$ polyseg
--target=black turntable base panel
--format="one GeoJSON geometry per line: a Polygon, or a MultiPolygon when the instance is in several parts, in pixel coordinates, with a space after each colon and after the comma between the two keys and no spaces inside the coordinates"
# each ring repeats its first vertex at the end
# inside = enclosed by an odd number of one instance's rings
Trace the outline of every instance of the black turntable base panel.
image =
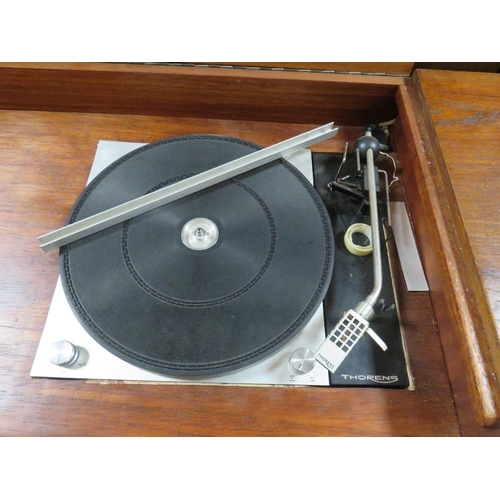
{"type": "MultiPolygon", "coordinates": [[[[373,263],[372,256],[355,256],[346,249],[343,240],[345,232],[353,223],[364,223],[370,225],[369,211],[360,210],[361,205],[360,200],[339,191],[331,192],[326,185],[334,179],[343,158],[343,154],[313,153],[315,185],[325,204],[330,215],[336,244],[334,271],[334,277],[324,301],[325,319],[327,333],[333,329],[346,310],[353,309],[373,290],[373,263]]],[[[361,386],[407,388],[410,384],[403,340],[391,277],[386,246],[381,240],[383,285],[378,304],[375,308],[377,314],[370,322],[370,326],[389,347],[385,352],[365,333],[334,374],[330,374],[331,386],[361,386]]],[[[356,161],[353,155],[349,155],[342,169],[343,174],[356,173],[356,161]]],[[[379,219],[380,232],[383,239],[382,218],[379,219]]]]}
{"type": "MultiPolygon", "coordinates": [[[[334,258],[334,242],[330,219],[321,198],[304,176],[285,160],[279,160],[258,169],[151,211],[62,248],[60,255],[61,278],[70,304],[83,326],[95,340],[118,357],[147,370],[175,376],[204,376],[232,371],[254,363],[276,351],[301,331],[321,304],[331,280],[334,258]]],[[[218,136],[184,136],[147,145],[117,160],[90,183],[75,204],[68,220],[72,223],[172,183],[253,152],[258,146],[241,140],[218,136]]]]}

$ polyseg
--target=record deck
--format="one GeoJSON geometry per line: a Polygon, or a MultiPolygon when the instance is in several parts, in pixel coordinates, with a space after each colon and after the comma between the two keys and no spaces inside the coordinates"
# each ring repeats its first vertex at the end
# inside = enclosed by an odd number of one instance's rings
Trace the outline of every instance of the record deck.
{"type": "MultiPolygon", "coordinates": [[[[376,273],[370,256],[355,255],[344,243],[346,231],[355,225],[371,226],[365,189],[357,196],[348,190],[332,189],[332,180],[341,163],[344,174],[354,176],[360,165],[352,155],[312,153],[305,148],[257,167],[60,246],[60,279],[30,375],[41,377],[228,384],[411,387],[411,379],[386,246],[382,240],[380,256],[381,287],[368,324],[353,308],[369,293],[376,273]],[[328,339],[349,353],[335,371],[310,357],[328,339]],[[356,323],[345,324],[343,333],[332,338],[330,332],[337,330],[348,310],[356,323]],[[296,365],[295,355],[306,354],[296,365]]],[[[72,207],[66,226],[94,218],[140,198],[187,181],[261,150],[260,146],[238,138],[214,135],[188,135],[146,144],[100,141],[88,185],[72,207]]],[[[377,216],[382,228],[385,218],[377,216]]]]}

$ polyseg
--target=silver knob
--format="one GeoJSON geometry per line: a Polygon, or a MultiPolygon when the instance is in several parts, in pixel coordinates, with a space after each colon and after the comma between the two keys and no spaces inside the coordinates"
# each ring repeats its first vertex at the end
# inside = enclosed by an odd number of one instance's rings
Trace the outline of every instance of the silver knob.
{"type": "Polygon", "coordinates": [[[61,340],[52,345],[49,358],[50,362],[58,366],[67,367],[73,365],[77,360],[79,356],[79,349],[74,345],[70,342],[65,340],[61,340]]]}
{"type": "Polygon", "coordinates": [[[306,348],[299,348],[294,351],[289,360],[290,367],[295,373],[300,375],[309,373],[313,369],[315,365],[315,360],[314,353],[310,350],[306,348]]]}

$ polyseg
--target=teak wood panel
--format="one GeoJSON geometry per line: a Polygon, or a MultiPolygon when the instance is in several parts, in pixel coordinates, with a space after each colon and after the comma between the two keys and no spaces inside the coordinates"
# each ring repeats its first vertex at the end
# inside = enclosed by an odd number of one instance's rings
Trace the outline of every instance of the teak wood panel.
{"type": "Polygon", "coordinates": [[[397,77],[380,77],[379,85],[374,85],[371,76],[313,73],[306,75],[299,72],[281,72],[261,70],[228,69],[143,65],[102,64],[10,64],[2,63],[0,67],[0,109],[13,109],[148,115],[159,116],[179,116],[251,121],[264,121],[292,123],[326,123],[334,121],[343,125],[364,126],[394,119],[397,113],[394,97],[397,87],[405,80],[397,77]]]}
{"type": "Polygon", "coordinates": [[[490,340],[498,340],[500,332],[500,191],[497,173],[500,171],[500,74],[486,75],[475,73],[454,73],[438,71],[418,72],[418,81],[432,120],[433,126],[438,138],[452,186],[486,294],[487,303],[496,325],[497,335],[490,340]]]}
{"type": "MultiPolygon", "coordinates": [[[[492,332],[491,314],[489,310],[475,260],[461,216],[445,161],[433,130],[425,101],[417,91],[418,86],[401,87],[397,95],[401,117],[396,124],[395,130],[400,161],[406,163],[403,174],[410,201],[414,224],[419,240],[436,316],[463,434],[480,435],[499,435],[498,429],[484,429],[477,426],[497,426],[499,421],[499,393],[496,362],[498,347],[491,340],[492,332]]],[[[467,137],[467,130],[462,128],[459,143],[467,137]]],[[[439,95],[444,96],[444,88],[439,95]]],[[[471,151],[469,159],[475,155],[471,151]]]]}
{"type": "MultiPolygon", "coordinates": [[[[425,106],[433,132],[437,137],[442,158],[446,166],[446,180],[460,216],[455,222],[462,245],[460,249],[467,275],[463,278],[466,303],[469,308],[473,327],[467,331],[461,353],[470,374],[468,378],[469,394],[474,388],[483,402],[490,406],[484,410],[486,424],[500,426],[500,387],[498,379],[500,368],[500,183],[496,174],[500,167],[500,75],[475,73],[438,71],[419,71],[416,76],[416,89],[425,106]],[[472,290],[474,297],[469,297],[472,290]]],[[[462,381],[458,364],[445,349],[451,379],[457,395],[455,399],[460,414],[464,413],[468,401],[461,395],[462,381]]],[[[452,337],[453,344],[450,353],[456,348],[456,339],[452,337]]]]}
{"type": "MultiPolygon", "coordinates": [[[[107,435],[225,435],[307,435],[311,436],[358,435],[460,435],[428,293],[406,293],[399,268],[395,264],[395,274],[416,390],[265,387],[244,387],[102,383],[72,380],[31,379],[29,373],[58,275],[58,253],[44,254],[38,247],[37,236],[62,225],[73,203],[85,184],[99,139],[145,142],[187,133],[211,133],[230,134],[265,145],[284,139],[304,130],[304,125],[261,123],[202,119],[23,111],[0,111],[1,182],[0,215],[2,280],[1,300],[0,357],[0,435],[73,435],[84,436],[107,435]]],[[[324,149],[342,151],[343,141],[324,143],[324,149]]],[[[345,128],[343,140],[355,138],[360,130],[345,128]]]]}

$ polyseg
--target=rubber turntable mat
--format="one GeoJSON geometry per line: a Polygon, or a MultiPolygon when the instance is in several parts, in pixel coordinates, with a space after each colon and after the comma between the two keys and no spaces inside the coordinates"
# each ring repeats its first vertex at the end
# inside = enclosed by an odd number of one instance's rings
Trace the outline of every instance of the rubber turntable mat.
{"type": "MultiPolygon", "coordinates": [[[[331,279],[334,255],[333,235],[328,214],[319,196],[304,176],[286,161],[281,160],[152,211],[64,247],[60,255],[62,282],[71,306],[84,327],[94,339],[115,355],[139,367],[175,376],[205,376],[239,369],[270,355],[298,334],[321,304],[331,279]],[[181,231],[186,222],[199,217],[210,219],[219,229],[219,238],[213,247],[201,251],[190,249],[182,242],[181,231]]],[[[67,222],[74,222],[169,184],[245,155],[259,148],[251,143],[221,136],[185,136],[144,146],[113,163],[87,187],[75,204],[67,222]]]]}
{"type": "MultiPolygon", "coordinates": [[[[335,253],[334,276],[324,301],[326,330],[330,333],[346,310],[352,309],[373,290],[373,262],[371,256],[362,257],[351,254],[345,247],[343,240],[345,232],[352,224],[360,222],[370,225],[369,209],[360,211],[361,201],[339,191],[332,192],[326,186],[334,177],[342,160],[343,154],[313,153],[313,160],[315,185],[329,212],[334,233],[336,249],[335,253]]],[[[331,384],[335,386],[363,386],[407,388],[410,384],[403,341],[389,267],[386,245],[381,241],[383,285],[378,304],[375,308],[377,314],[369,325],[384,341],[389,348],[385,352],[367,335],[363,335],[349,355],[335,373],[330,375],[331,384]]],[[[355,158],[350,154],[342,170],[345,174],[355,171],[356,165],[355,158]]],[[[382,229],[382,218],[379,225],[382,229]]],[[[381,229],[381,239],[384,233],[381,229]]]]}

